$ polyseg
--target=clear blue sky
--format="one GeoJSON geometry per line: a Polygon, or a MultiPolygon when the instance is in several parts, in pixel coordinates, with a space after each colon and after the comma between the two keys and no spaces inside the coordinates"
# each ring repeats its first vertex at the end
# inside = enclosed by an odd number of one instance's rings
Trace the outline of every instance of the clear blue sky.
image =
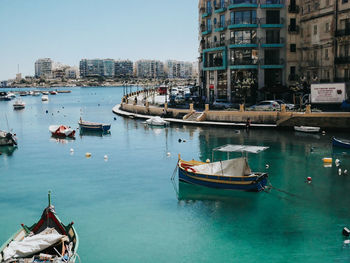
{"type": "Polygon", "coordinates": [[[195,61],[198,56],[198,0],[48,0],[0,0],[0,80],[14,78],[17,71],[17,64],[20,64],[20,72],[24,75],[34,75],[34,61],[39,58],[48,57],[58,62],[78,67],[80,58],[98,58],[129,59],[134,61],[138,59],[157,59],[161,60],[172,59],[190,61],[195,61]]]}

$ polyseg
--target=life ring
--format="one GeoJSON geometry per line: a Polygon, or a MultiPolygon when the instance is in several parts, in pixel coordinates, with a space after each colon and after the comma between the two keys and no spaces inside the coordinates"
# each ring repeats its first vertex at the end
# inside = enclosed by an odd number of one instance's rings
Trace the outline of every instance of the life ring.
{"type": "Polygon", "coordinates": [[[196,170],[194,168],[190,167],[186,167],[185,169],[187,172],[196,173],[196,170]]]}

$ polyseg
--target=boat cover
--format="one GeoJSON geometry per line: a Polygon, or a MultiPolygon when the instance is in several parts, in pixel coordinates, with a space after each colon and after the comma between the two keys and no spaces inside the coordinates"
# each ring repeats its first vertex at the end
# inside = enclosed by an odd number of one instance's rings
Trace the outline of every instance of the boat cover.
{"type": "Polygon", "coordinates": [[[269,147],[258,146],[240,145],[234,145],[228,144],[223,146],[215,148],[214,151],[229,152],[245,152],[254,153],[258,153],[265,150],[269,148],[269,147]]]}
{"type": "Polygon", "coordinates": [[[25,237],[22,241],[12,241],[4,250],[4,259],[5,261],[12,258],[26,257],[32,255],[41,251],[55,244],[66,236],[60,234],[53,228],[47,228],[38,234],[30,236],[25,237]]]}
{"type": "Polygon", "coordinates": [[[146,120],[146,123],[152,125],[164,125],[168,123],[165,120],[158,116],[155,117],[151,117],[150,119],[146,120]]]}
{"type": "Polygon", "coordinates": [[[196,173],[205,174],[215,175],[228,176],[246,176],[251,174],[251,170],[247,162],[246,158],[237,158],[233,159],[204,164],[192,167],[196,170],[196,173]]]}
{"type": "Polygon", "coordinates": [[[74,130],[70,128],[63,125],[51,125],[50,127],[49,125],[49,130],[51,133],[55,133],[58,132],[67,136],[71,134],[73,131],[74,130]]]}

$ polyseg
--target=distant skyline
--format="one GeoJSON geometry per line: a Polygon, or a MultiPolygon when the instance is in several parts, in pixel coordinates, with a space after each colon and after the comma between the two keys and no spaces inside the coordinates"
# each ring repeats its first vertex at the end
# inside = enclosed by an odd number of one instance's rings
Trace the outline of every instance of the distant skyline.
{"type": "Polygon", "coordinates": [[[154,0],[150,1],[138,0],[125,1],[119,0],[37,0],[33,1],[19,0],[0,0],[0,32],[1,37],[0,46],[0,80],[15,78],[18,63],[22,76],[34,75],[34,62],[40,58],[50,58],[54,61],[73,66],[79,66],[80,59],[86,58],[90,59],[97,58],[128,59],[135,61],[141,59],[154,59],[163,61],[170,59],[195,62],[198,56],[198,0],[154,0]]]}

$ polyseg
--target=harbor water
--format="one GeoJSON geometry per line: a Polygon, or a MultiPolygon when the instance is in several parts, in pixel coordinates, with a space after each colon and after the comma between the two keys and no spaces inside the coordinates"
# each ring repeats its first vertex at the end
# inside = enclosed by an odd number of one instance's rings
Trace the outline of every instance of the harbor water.
{"type": "MultiPolygon", "coordinates": [[[[166,128],[151,128],[144,125],[142,120],[123,118],[112,113],[113,106],[120,102],[124,88],[97,87],[85,88],[75,87],[70,94],[49,95],[49,102],[42,102],[40,97],[28,96],[22,98],[26,103],[26,109],[13,111],[13,101],[0,101],[0,130],[8,130],[7,125],[17,134],[18,148],[0,147],[0,245],[19,229],[21,223],[31,225],[39,219],[43,210],[47,205],[47,191],[52,190],[52,201],[61,220],[66,223],[73,221],[79,236],[79,253],[82,263],[97,262],[338,262],[350,262],[350,247],[344,246],[343,227],[350,227],[350,151],[332,148],[331,141],[332,136],[349,138],[349,134],[329,131],[324,134],[306,134],[289,130],[252,129],[248,132],[242,129],[171,125],[166,128]],[[268,172],[270,184],[274,187],[268,192],[248,192],[217,190],[171,181],[179,153],[184,160],[196,159],[200,160],[213,159],[212,149],[225,144],[239,144],[269,146],[268,150],[259,154],[248,154],[249,162],[253,171],[268,172]],[[111,133],[107,135],[83,134],[77,131],[75,140],[53,139],[48,130],[49,125],[64,124],[77,129],[80,116],[83,120],[112,123],[111,133]],[[323,167],[323,157],[333,157],[333,167],[323,167]],[[340,167],[334,164],[335,159],[340,159],[340,167]],[[312,183],[305,183],[308,176],[312,177],[312,183]],[[92,153],[90,158],[84,157],[87,152],[92,153]],[[349,172],[343,175],[346,168],[349,172]]],[[[227,159],[226,154],[214,154],[214,160],[227,159]]],[[[238,157],[233,152],[229,157],[238,157]]]]}

